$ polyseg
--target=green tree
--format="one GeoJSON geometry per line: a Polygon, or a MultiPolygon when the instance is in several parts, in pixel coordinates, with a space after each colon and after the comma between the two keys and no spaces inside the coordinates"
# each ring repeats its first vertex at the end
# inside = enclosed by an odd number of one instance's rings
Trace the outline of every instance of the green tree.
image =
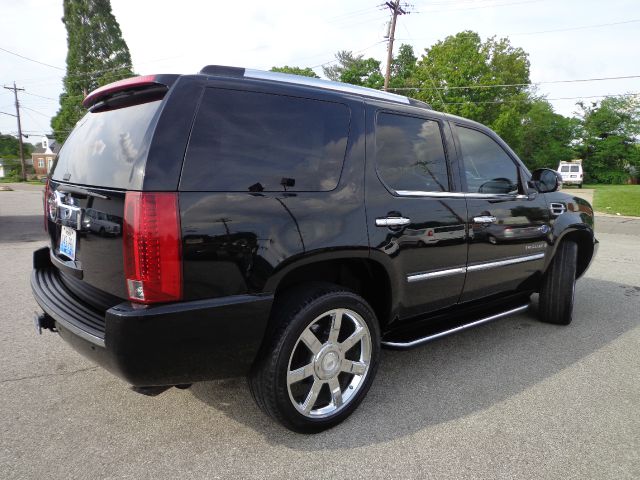
{"type": "Polygon", "coordinates": [[[630,172],[640,168],[640,148],[638,148],[640,132],[640,99],[626,96],[605,98],[599,103],[593,103],[589,106],[582,103],[578,104],[581,110],[580,140],[578,150],[584,162],[584,168],[592,180],[604,183],[622,183],[629,177],[630,172]]]}
{"type": "Polygon", "coordinates": [[[523,49],[513,47],[507,39],[488,38],[484,43],[476,32],[466,31],[450,36],[426,49],[416,68],[414,77],[417,90],[408,94],[433,105],[435,108],[478,121],[493,128],[509,143],[517,143],[517,125],[528,110],[530,101],[529,88],[530,84],[528,55],[523,49]]]}
{"type": "MultiPolygon", "coordinates": [[[[19,143],[18,138],[11,135],[1,134],[0,132],[0,158],[7,159],[20,159],[19,150],[19,143]]],[[[23,148],[25,159],[30,156],[34,148],[30,143],[23,142],[23,148]]]]}
{"type": "Polygon", "coordinates": [[[64,88],[60,98],[60,108],[51,123],[56,140],[62,144],[76,123],[86,113],[81,103],[85,95],[99,86],[133,75],[131,57],[126,43],[123,38],[119,25],[112,13],[110,0],[63,0],[64,15],[62,20],[67,30],[67,70],[64,79],[64,88]]]}
{"type": "Polygon", "coordinates": [[[402,44],[399,49],[397,55],[393,59],[391,65],[391,72],[389,86],[389,90],[400,89],[397,93],[404,95],[408,93],[405,89],[415,87],[416,82],[415,78],[415,74],[417,67],[417,58],[411,45],[406,44],[402,44]]]}
{"type": "Polygon", "coordinates": [[[292,67],[286,65],[282,67],[272,67],[269,71],[275,72],[286,73],[315,78],[320,78],[310,67],[302,68],[294,66],[292,67]]]}
{"type": "Polygon", "coordinates": [[[572,145],[573,140],[577,131],[577,120],[565,117],[554,112],[551,104],[542,98],[532,102],[528,111],[524,116],[520,128],[520,142],[517,146],[517,152],[520,157],[527,165],[532,170],[539,168],[549,168],[556,169],[560,161],[566,161],[576,157],[576,153],[572,145]]]}
{"type": "Polygon", "coordinates": [[[335,56],[338,63],[327,67],[323,66],[323,71],[326,77],[332,80],[377,89],[381,89],[384,83],[384,78],[380,70],[380,66],[381,62],[372,58],[366,58],[362,55],[354,56],[352,52],[348,51],[340,51],[335,56]]]}

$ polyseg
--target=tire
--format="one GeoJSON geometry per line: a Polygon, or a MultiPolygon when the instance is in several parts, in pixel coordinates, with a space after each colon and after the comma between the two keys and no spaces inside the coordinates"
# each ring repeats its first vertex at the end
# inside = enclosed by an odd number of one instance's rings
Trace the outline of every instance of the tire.
{"type": "Polygon", "coordinates": [[[583,185],[581,182],[578,186],[580,190],[581,188],[582,190],[583,185]]]}
{"type": "Polygon", "coordinates": [[[380,333],[375,313],[365,300],[353,293],[333,284],[309,284],[292,290],[274,304],[272,320],[276,323],[265,343],[249,377],[249,385],[255,401],[262,410],[290,430],[303,433],[316,433],[332,427],[343,421],[354,411],[365,396],[375,377],[380,355],[380,333]]]}
{"type": "Polygon", "coordinates": [[[561,242],[548,270],[543,278],[539,298],[539,312],[540,320],[547,323],[562,325],[571,324],[574,300],[577,258],[578,247],[575,242],[567,240],[561,242]]]}

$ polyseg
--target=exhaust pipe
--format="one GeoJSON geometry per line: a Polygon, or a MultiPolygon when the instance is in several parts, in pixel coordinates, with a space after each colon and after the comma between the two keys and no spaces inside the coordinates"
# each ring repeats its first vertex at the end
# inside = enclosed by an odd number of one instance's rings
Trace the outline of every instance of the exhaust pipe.
{"type": "Polygon", "coordinates": [[[34,325],[37,333],[40,335],[42,334],[42,330],[45,329],[49,330],[52,332],[57,332],[55,325],[55,320],[50,316],[45,313],[40,313],[34,312],[33,319],[34,325]]]}

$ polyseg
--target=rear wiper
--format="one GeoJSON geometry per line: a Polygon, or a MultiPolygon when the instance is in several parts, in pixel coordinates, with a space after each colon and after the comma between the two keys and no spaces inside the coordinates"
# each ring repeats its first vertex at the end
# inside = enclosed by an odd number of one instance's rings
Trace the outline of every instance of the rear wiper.
{"type": "Polygon", "coordinates": [[[102,199],[111,199],[108,196],[93,192],[84,188],[76,186],[66,185],[62,185],[56,190],[63,193],[71,193],[76,195],[81,198],[85,198],[88,196],[94,197],[102,199]]]}

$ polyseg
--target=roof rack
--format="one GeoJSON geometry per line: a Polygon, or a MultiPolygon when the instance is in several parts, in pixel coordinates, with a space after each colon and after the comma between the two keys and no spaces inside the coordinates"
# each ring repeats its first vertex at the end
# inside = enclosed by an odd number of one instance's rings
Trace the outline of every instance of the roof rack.
{"type": "Polygon", "coordinates": [[[215,76],[221,76],[237,78],[247,78],[263,80],[268,80],[314,87],[386,100],[406,104],[419,103],[430,108],[426,103],[410,100],[408,97],[365,87],[343,83],[291,74],[257,70],[234,67],[214,65],[207,65],[198,73],[215,76]]]}

